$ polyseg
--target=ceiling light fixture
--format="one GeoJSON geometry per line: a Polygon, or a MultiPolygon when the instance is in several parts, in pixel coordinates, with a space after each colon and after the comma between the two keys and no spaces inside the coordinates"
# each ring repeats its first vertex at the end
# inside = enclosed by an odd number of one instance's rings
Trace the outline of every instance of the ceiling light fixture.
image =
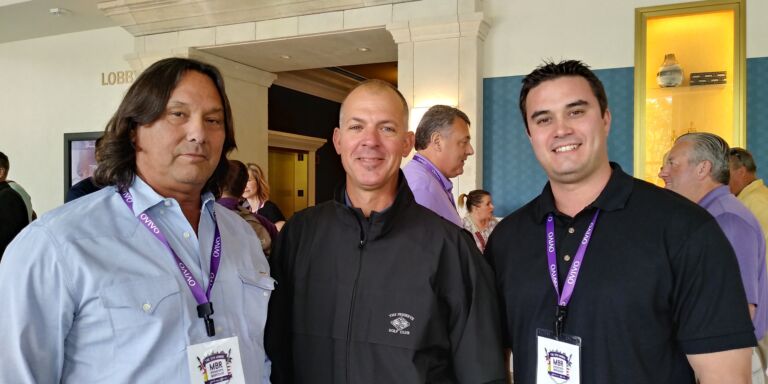
{"type": "Polygon", "coordinates": [[[360,47],[356,49],[360,52],[368,52],[372,49],[365,47],[360,47]]]}
{"type": "Polygon", "coordinates": [[[280,58],[283,59],[288,60],[292,58],[290,57],[292,56],[288,55],[283,54],[285,55],[280,55],[280,58]]]}
{"type": "Polygon", "coordinates": [[[71,11],[65,8],[57,7],[49,9],[49,13],[50,15],[59,17],[60,16],[65,16],[72,13],[71,12],[71,11]]]}

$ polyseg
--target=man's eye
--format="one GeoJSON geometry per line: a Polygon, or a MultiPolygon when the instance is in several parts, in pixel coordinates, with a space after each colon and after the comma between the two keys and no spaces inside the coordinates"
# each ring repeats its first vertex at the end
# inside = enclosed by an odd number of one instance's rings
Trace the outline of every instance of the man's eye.
{"type": "Polygon", "coordinates": [[[534,122],[537,126],[538,125],[548,124],[551,120],[550,118],[546,117],[542,118],[541,118],[534,120],[534,122]]]}
{"type": "Polygon", "coordinates": [[[580,109],[575,109],[577,110],[572,110],[570,113],[571,116],[579,116],[584,114],[585,113],[584,110],[580,109]]]}
{"type": "Polygon", "coordinates": [[[348,127],[348,129],[353,130],[361,130],[362,128],[362,126],[360,125],[352,125],[348,127]]]}

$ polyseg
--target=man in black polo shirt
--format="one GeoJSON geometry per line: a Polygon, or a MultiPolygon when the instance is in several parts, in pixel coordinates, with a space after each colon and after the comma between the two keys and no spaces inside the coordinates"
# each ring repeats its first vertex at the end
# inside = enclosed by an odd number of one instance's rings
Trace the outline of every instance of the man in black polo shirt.
{"type": "Polygon", "coordinates": [[[532,148],[550,181],[539,196],[500,223],[490,238],[486,254],[495,267],[501,302],[506,345],[513,351],[515,383],[681,383],[695,383],[694,373],[702,383],[747,383],[750,377],[750,347],[756,345],[737,262],[729,244],[715,220],[704,210],[678,195],[627,175],[617,164],[608,162],[607,140],[611,119],[605,92],[598,79],[581,61],[566,61],[542,65],[524,79],[519,104],[532,148]]]}

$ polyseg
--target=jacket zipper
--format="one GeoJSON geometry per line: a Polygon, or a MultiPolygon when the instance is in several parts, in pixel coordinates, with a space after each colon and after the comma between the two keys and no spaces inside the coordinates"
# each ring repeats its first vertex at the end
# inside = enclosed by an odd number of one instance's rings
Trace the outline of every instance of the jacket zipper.
{"type": "Polygon", "coordinates": [[[363,258],[363,250],[366,244],[365,234],[364,233],[359,243],[360,259],[358,265],[358,269],[355,277],[352,294],[350,308],[347,330],[347,342],[345,367],[346,379],[346,383],[350,384],[350,358],[352,326],[353,318],[354,317],[355,301],[359,278],[361,270],[363,258]]]}

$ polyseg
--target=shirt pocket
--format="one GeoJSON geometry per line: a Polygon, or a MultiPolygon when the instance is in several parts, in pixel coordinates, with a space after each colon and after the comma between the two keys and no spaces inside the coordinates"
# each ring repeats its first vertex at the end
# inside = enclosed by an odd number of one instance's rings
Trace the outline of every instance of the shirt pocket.
{"type": "Polygon", "coordinates": [[[260,344],[263,336],[267,315],[268,304],[271,294],[275,287],[275,280],[264,272],[248,269],[240,269],[239,274],[240,280],[242,284],[243,296],[243,306],[249,331],[249,336],[260,344]]]}
{"type": "Polygon", "coordinates": [[[136,351],[139,347],[143,355],[150,361],[167,358],[168,354],[173,354],[186,350],[186,337],[183,319],[184,315],[179,285],[174,278],[157,278],[136,280],[107,287],[102,290],[101,295],[102,303],[109,313],[116,351],[136,351]]]}

